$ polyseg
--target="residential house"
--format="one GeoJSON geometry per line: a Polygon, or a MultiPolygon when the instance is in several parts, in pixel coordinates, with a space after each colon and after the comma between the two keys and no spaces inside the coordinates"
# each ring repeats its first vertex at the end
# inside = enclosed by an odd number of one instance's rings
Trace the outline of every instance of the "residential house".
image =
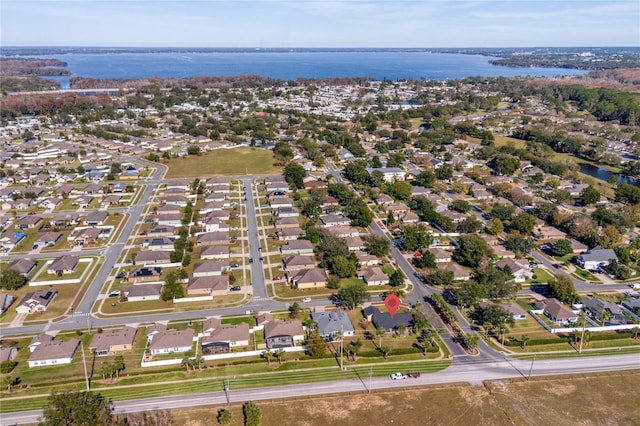
{"type": "Polygon", "coordinates": [[[151,267],[144,266],[140,267],[136,267],[128,271],[127,276],[127,281],[132,281],[133,283],[140,282],[159,281],[161,277],[162,273],[162,269],[159,267],[151,267]]]}
{"type": "Polygon", "coordinates": [[[167,226],[180,227],[182,224],[182,218],[180,214],[156,214],[156,221],[157,225],[162,226],[167,226]]]}
{"type": "Polygon", "coordinates": [[[229,252],[229,248],[224,246],[208,246],[203,248],[200,254],[200,258],[204,260],[208,260],[217,259],[217,260],[224,259],[229,259],[230,255],[229,252]]]}
{"type": "Polygon", "coordinates": [[[349,251],[354,252],[363,250],[367,249],[365,243],[362,238],[358,235],[354,236],[344,238],[346,244],[349,251]]]}
{"type": "Polygon", "coordinates": [[[137,331],[136,327],[126,326],[118,330],[108,330],[94,335],[89,346],[89,349],[94,351],[98,356],[113,355],[133,349],[134,344],[137,331]]]}
{"type": "Polygon", "coordinates": [[[317,268],[312,269],[306,269],[298,271],[293,271],[287,274],[291,283],[295,285],[299,289],[304,289],[325,287],[328,281],[328,277],[325,269],[317,268]]]}
{"type": "Polygon", "coordinates": [[[599,246],[598,246],[578,256],[576,260],[579,266],[588,270],[597,270],[608,265],[613,262],[618,260],[614,250],[610,249],[605,249],[599,246]]]}
{"type": "Polygon", "coordinates": [[[30,368],[41,366],[66,364],[70,364],[80,344],[79,339],[71,339],[64,341],[55,341],[53,340],[38,346],[33,350],[27,361],[30,368]]]}
{"type": "Polygon", "coordinates": [[[313,257],[314,256],[297,255],[286,257],[282,260],[285,271],[298,271],[304,269],[314,268],[317,265],[313,257]]]}
{"type": "Polygon", "coordinates": [[[326,229],[327,228],[337,226],[350,226],[350,219],[344,216],[339,215],[335,214],[327,214],[322,216],[321,214],[320,219],[326,229]]]}
{"type": "Polygon", "coordinates": [[[203,330],[202,332],[204,336],[208,336],[212,333],[211,332],[221,327],[221,322],[219,318],[217,317],[210,317],[205,319],[203,323],[203,330]]]}
{"type": "Polygon", "coordinates": [[[228,294],[229,288],[229,276],[201,276],[190,278],[187,287],[187,296],[222,296],[228,294]]]}
{"type": "Polygon", "coordinates": [[[373,323],[376,329],[383,329],[388,332],[397,331],[400,327],[404,327],[408,330],[412,327],[413,317],[411,313],[396,313],[393,317],[387,312],[382,312],[376,307],[370,306],[362,310],[364,316],[368,321],[373,323]]]}
{"type": "Polygon", "coordinates": [[[201,234],[197,236],[196,244],[204,246],[223,245],[229,245],[230,237],[228,232],[210,232],[208,233],[201,234]]]}
{"type": "Polygon", "coordinates": [[[295,208],[291,207],[279,207],[281,208],[277,208],[275,214],[279,217],[298,217],[300,214],[299,210],[295,208]]]}
{"type": "Polygon", "coordinates": [[[17,226],[20,230],[33,229],[41,225],[42,219],[40,216],[34,215],[27,215],[18,221],[17,226]]]}
{"type": "Polygon", "coordinates": [[[14,296],[8,293],[0,292],[0,314],[2,314],[7,311],[13,302],[14,302],[15,298],[14,296]]]}
{"type": "Polygon", "coordinates": [[[274,226],[276,229],[293,228],[299,228],[300,224],[298,218],[294,217],[285,217],[281,218],[276,218],[274,222],[274,226]]]}
{"type": "Polygon", "coordinates": [[[350,337],[354,336],[355,330],[346,312],[342,310],[338,310],[333,312],[315,312],[311,314],[311,319],[316,323],[319,334],[326,340],[331,341],[337,336],[350,337]]]}
{"type": "Polygon", "coordinates": [[[401,169],[396,167],[386,168],[375,168],[367,167],[366,170],[370,176],[377,171],[381,172],[383,177],[384,181],[389,183],[397,180],[404,181],[406,176],[406,172],[401,169]]]}
{"type": "Polygon", "coordinates": [[[298,227],[292,227],[288,228],[284,228],[277,231],[277,236],[280,241],[291,241],[296,240],[303,235],[302,229],[298,227]]]}
{"type": "Polygon", "coordinates": [[[582,299],[583,306],[590,315],[594,318],[602,321],[607,325],[616,325],[629,323],[629,321],[625,315],[621,307],[615,304],[598,297],[585,296],[582,299]]]}
{"type": "Polygon", "coordinates": [[[2,363],[8,361],[14,361],[18,354],[18,348],[16,347],[0,347],[0,363],[2,363]]]}
{"type": "Polygon", "coordinates": [[[211,331],[209,335],[202,338],[202,351],[205,355],[231,352],[231,348],[238,347],[248,346],[250,337],[249,326],[246,322],[242,322],[234,325],[226,324],[221,326],[211,331]]]}
{"type": "Polygon", "coordinates": [[[230,232],[230,225],[223,220],[215,217],[206,217],[202,223],[205,232],[230,232]]]}
{"type": "Polygon", "coordinates": [[[268,322],[264,325],[264,332],[267,349],[274,349],[288,347],[294,347],[296,343],[304,340],[304,329],[300,320],[296,319],[285,321],[276,320],[268,322]]]}
{"type": "Polygon", "coordinates": [[[47,246],[51,247],[56,245],[62,238],[63,234],[59,232],[43,232],[39,234],[34,242],[34,246],[41,247],[47,247],[47,246]]]}
{"type": "Polygon", "coordinates": [[[35,261],[25,258],[21,258],[14,261],[6,268],[9,270],[13,270],[18,272],[24,276],[27,277],[32,273],[37,265],[35,261]]]}
{"type": "Polygon", "coordinates": [[[516,303],[505,303],[498,305],[501,307],[507,312],[511,315],[514,320],[519,320],[526,319],[527,313],[521,306],[516,303]]]}
{"type": "Polygon", "coordinates": [[[57,294],[57,290],[43,290],[39,291],[27,293],[16,308],[16,312],[19,314],[24,314],[41,313],[45,312],[57,294]]]}
{"type": "Polygon", "coordinates": [[[159,300],[161,295],[162,288],[162,284],[146,284],[142,285],[138,284],[139,285],[124,286],[122,289],[122,294],[126,297],[128,302],[140,301],[144,301],[159,300]]]}
{"type": "Polygon", "coordinates": [[[152,238],[146,238],[143,240],[142,247],[152,251],[173,251],[174,247],[175,239],[172,237],[154,237],[152,238]]]}
{"type": "Polygon", "coordinates": [[[496,267],[504,271],[508,268],[513,276],[513,281],[516,282],[521,283],[533,277],[533,273],[530,269],[528,264],[524,264],[509,258],[505,258],[496,263],[496,267]]]}
{"type": "Polygon", "coordinates": [[[86,215],[84,221],[85,225],[92,226],[101,226],[105,223],[109,216],[106,211],[92,211],[86,215]]]}
{"type": "Polygon", "coordinates": [[[171,263],[171,252],[167,251],[140,251],[135,255],[136,263],[144,265],[149,265],[164,264],[171,263]]]}
{"type": "Polygon", "coordinates": [[[80,230],[78,234],[74,239],[74,243],[82,246],[86,245],[95,244],[98,242],[98,238],[102,235],[102,229],[94,227],[90,228],[85,228],[80,230]]]}
{"type": "Polygon", "coordinates": [[[47,274],[55,274],[59,275],[72,274],[75,270],[79,263],[79,256],[71,255],[64,255],[55,259],[49,266],[47,270],[47,274]]]}
{"type": "Polygon", "coordinates": [[[561,325],[565,325],[576,322],[578,319],[578,315],[557,299],[546,299],[536,304],[536,309],[543,309],[543,313],[556,324],[561,325]]]}
{"type": "Polygon", "coordinates": [[[464,268],[456,263],[451,263],[447,264],[442,264],[438,265],[438,269],[452,272],[454,281],[467,281],[471,279],[471,275],[470,271],[464,268]]]}
{"type": "Polygon", "coordinates": [[[199,262],[194,264],[193,269],[193,277],[217,276],[221,276],[223,272],[229,271],[230,269],[229,262],[225,261],[207,261],[203,262],[199,262]]]}
{"type": "Polygon", "coordinates": [[[358,278],[362,279],[367,285],[384,285],[389,284],[389,276],[383,272],[381,268],[377,267],[373,267],[364,269],[358,273],[358,278]]]}
{"type": "Polygon", "coordinates": [[[283,246],[280,249],[281,254],[285,255],[290,254],[313,254],[313,245],[310,241],[306,240],[296,240],[294,241],[289,241],[283,246]]]}
{"type": "Polygon", "coordinates": [[[326,228],[328,234],[335,237],[341,238],[354,237],[359,236],[359,231],[355,228],[340,226],[333,226],[335,227],[326,228]]]}
{"type": "Polygon", "coordinates": [[[380,261],[376,256],[364,252],[359,251],[355,253],[358,260],[358,263],[361,267],[366,266],[373,266],[377,265],[381,262],[380,261]]]}
{"type": "Polygon", "coordinates": [[[452,254],[450,251],[444,250],[440,248],[428,248],[427,251],[433,254],[435,258],[435,263],[448,263],[452,261],[452,254]]]}
{"type": "Polygon", "coordinates": [[[148,340],[150,337],[150,341],[148,348],[152,356],[154,355],[174,353],[182,353],[190,351],[193,349],[193,343],[194,331],[191,327],[183,330],[167,330],[161,331],[154,335],[150,336],[148,335],[148,340]]]}
{"type": "Polygon", "coordinates": [[[627,297],[626,299],[622,300],[621,305],[621,306],[637,315],[640,315],[640,297],[627,297]]]}

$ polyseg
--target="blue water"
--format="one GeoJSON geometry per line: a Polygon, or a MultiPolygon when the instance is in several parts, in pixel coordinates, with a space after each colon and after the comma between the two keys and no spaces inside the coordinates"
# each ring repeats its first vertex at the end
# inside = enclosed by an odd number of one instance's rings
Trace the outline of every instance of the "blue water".
{"type": "MultiPolygon", "coordinates": [[[[476,55],[436,53],[409,51],[353,51],[307,52],[303,51],[281,52],[246,52],[213,52],[99,53],[88,54],[76,53],[46,56],[66,61],[73,75],[92,78],[124,78],[166,77],[231,76],[252,74],[286,80],[300,78],[355,77],[372,77],[379,80],[420,79],[446,80],[477,76],[550,76],[582,74],[586,71],[554,68],[516,68],[492,65],[488,63],[491,57],[476,55]]],[[[68,78],[56,78],[64,84],[68,78]]]]}

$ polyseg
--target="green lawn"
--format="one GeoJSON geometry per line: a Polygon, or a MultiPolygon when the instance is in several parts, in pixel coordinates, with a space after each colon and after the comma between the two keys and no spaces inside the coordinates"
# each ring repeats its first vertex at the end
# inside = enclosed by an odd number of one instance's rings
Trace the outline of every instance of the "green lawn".
{"type": "Polygon", "coordinates": [[[181,158],[175,158],[170,160],[165,163],[168,167],[167,178],[197,177],[219,175],[231,176],[236,175],[259,174],[276,174],[281,172],[282,168],[274,164],[275,160],[272,152],[255,148],[244,147],[233,149],[221,149],[199,156],[189,156],[181,158]]]}

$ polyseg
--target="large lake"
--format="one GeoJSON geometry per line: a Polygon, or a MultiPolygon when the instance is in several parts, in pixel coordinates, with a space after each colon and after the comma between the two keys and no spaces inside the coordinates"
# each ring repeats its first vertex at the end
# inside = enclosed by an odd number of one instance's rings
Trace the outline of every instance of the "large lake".
{"type": "MultiPolygon", "coordinates": [[[[81,53],[59,54],[49,56],[65,61],[73,75],[94,78],[115,78],[176,77],[257,75],[287,80],[299,78],[356,77],[372,77],[379,80],[420,79],[446,80],[477,76],[551,76],[585,74],[582,70],[551,68],[518,68],[490,65],[491,57],[477,55],[434,53],[418,51],[262,51],[218,52],[95,53],[85,54],[81,53]]],[[[58,78],[63,84],[69,81],[65,78],[58,78]]]]}

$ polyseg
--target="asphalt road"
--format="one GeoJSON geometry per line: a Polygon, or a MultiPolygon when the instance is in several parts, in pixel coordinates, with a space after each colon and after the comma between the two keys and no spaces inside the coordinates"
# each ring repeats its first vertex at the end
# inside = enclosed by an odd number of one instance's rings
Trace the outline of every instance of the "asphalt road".
{"type": "Polygon", "coordinates": [[[249,253],[252,263],[250,263],[251,271],[251,279],[253,287],[253,299],[266,299],[267,295],[265,281],[264,269],[260,251],[261,246],[254,201],[254,186],[251,179],[245,178],[243,182],[245,197],[246,214],[248,234],[249,249],[249,253]]]}
{"type": "MultiPolygon", "coordinates": [[[[303,385],[288,385],[236,390],[231,387],[226,394],[223,390],[212,392],[123,401],[114,400],[114,413],[124,413],[146,411],[157,409],[172,409],[225,404],[229,402],[259,401],[272,399],[349,392],[360,392],[365,394],[372,390],[376,390],[446,384],[447,383],[463,383],[480,384],[485,381],[542,376],[630,370],[640,368],[640,359],[636,354],[611,356],[572,358],[534,361],[526,361],[503,359],[486,362],[476,361],[457,363],[441,372],[422,374],[418,379],[392,380],[387,377],[369,378],[367,367],[363,367],[358,371],[360,379],[320,382],[303,385]]],[[[0,423],[4,425],[35,423],[41,414],[40,409],[26,412],[0,414],[0,423]]]]}

